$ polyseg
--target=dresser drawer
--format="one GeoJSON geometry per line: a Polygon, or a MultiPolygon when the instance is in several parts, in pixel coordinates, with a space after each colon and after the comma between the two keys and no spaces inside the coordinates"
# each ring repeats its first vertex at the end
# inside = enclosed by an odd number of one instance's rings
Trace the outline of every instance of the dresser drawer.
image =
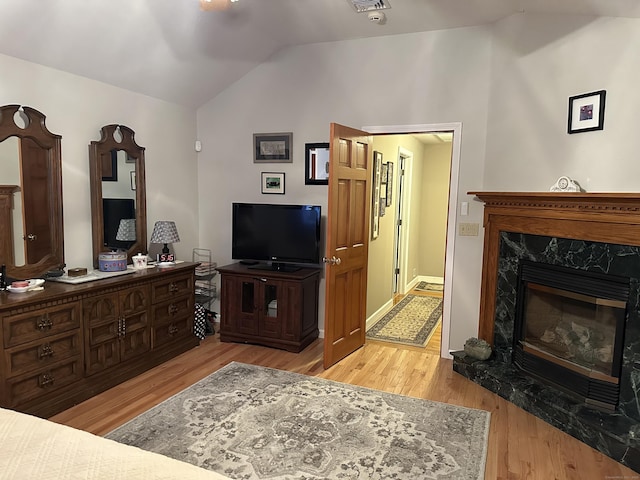
{"type": "Polygon", "coordinates": [[[60,361],[72,357],[77,356],[81,354],[82,343],[79,330],[75,330],[46,338],[46,340],[35,342],[5,350],[5,364],[7,367],[7,377],[12,377],[47,367],[60,361]]]}
{"type": "Polygon", "coordinates": [[[152,344],[154,348],[167,344],[176,340],[181,340],[187,337],[193,336],[193,318],[182,316],[183,317],[176,318],[160,325],[155,326],[152,330],[152,344]]]}
{"type": "Polygon", "coordinates": [[[8,348],[29,342],[40,340],[52,335],[79,328],[81,320],[81,309],[79,301],[72,303],[51,307],[30,312],[4,316],[2,323],[4,342],[4,347],[8,348]]]}
{"type": "Polygon", "coordinates": [[[194,295],[194,279],[193,274],[187,274],[185,275],[178,275],[169,277],[166,279],[155,281],[152,285],[152,303],[158,303],[187,294],[194,295]]]}
{"type": "Polygon", "coordinates": [[[169,323],[177,318],[186,317],[193,319],[194,315],[194,307],[193,298],[190,294],[189,296],[184,296],[152,306],[152,317],[154,326],[169,323]]]}
{"type": "Polygon", "coordinates": [[[57,390],[77,381],[82,378],[82,358],[78,355],[59,362],[44,369],[7,380],[7,385],[9,392],[9,407],[16,406],[49,393],[57,390]]]}

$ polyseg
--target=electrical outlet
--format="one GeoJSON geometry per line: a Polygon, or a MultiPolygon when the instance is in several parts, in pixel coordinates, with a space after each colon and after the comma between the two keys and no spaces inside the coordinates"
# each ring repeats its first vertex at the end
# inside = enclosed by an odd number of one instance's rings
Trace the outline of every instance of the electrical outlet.
{"type": "Polygon", "coordinates": [[[460,223],[459,226],[459,235],[462,236],[478,236],[479,232],[479,224],[477,223],[460,223]]]}

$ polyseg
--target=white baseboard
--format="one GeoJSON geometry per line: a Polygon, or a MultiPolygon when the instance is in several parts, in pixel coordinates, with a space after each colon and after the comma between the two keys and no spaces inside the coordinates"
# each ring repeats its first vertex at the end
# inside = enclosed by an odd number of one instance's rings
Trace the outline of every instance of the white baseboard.
{"type": "Polygon", "coordinates": [[[378,321],[393,307],[393,299],[391,299],[384,304],[366,320],[366,329],[367,331],[378,321]]]}

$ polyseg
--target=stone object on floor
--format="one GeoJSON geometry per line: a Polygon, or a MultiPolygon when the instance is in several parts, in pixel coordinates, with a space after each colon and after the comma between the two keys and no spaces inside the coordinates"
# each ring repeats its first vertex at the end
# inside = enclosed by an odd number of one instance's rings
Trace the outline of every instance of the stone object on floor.
{"type": "Polygon", "coordinates": [[[484,340],[472,337],[465,342],[464,347],[464,352],[471,357],[475,359],[482,360],[486,360],[491,356],[492,350],[491,346],[484,340]]]}

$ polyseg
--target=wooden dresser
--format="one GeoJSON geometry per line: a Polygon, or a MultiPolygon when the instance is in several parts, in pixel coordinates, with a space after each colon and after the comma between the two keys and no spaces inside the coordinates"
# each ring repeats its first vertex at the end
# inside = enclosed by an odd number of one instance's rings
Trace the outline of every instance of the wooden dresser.
{"type": "Polygon", "coordinates": [[[152,268],[108,279],[73,285],[47,281],[44,290],[21,294],[0,292],[0,346],[2,350],[0,361],[0,406],[44,417],[57,413],[141,373],[197,345],[200,341],[193,335],[195,263],[183,263],[167,269],[152,268]]]}

